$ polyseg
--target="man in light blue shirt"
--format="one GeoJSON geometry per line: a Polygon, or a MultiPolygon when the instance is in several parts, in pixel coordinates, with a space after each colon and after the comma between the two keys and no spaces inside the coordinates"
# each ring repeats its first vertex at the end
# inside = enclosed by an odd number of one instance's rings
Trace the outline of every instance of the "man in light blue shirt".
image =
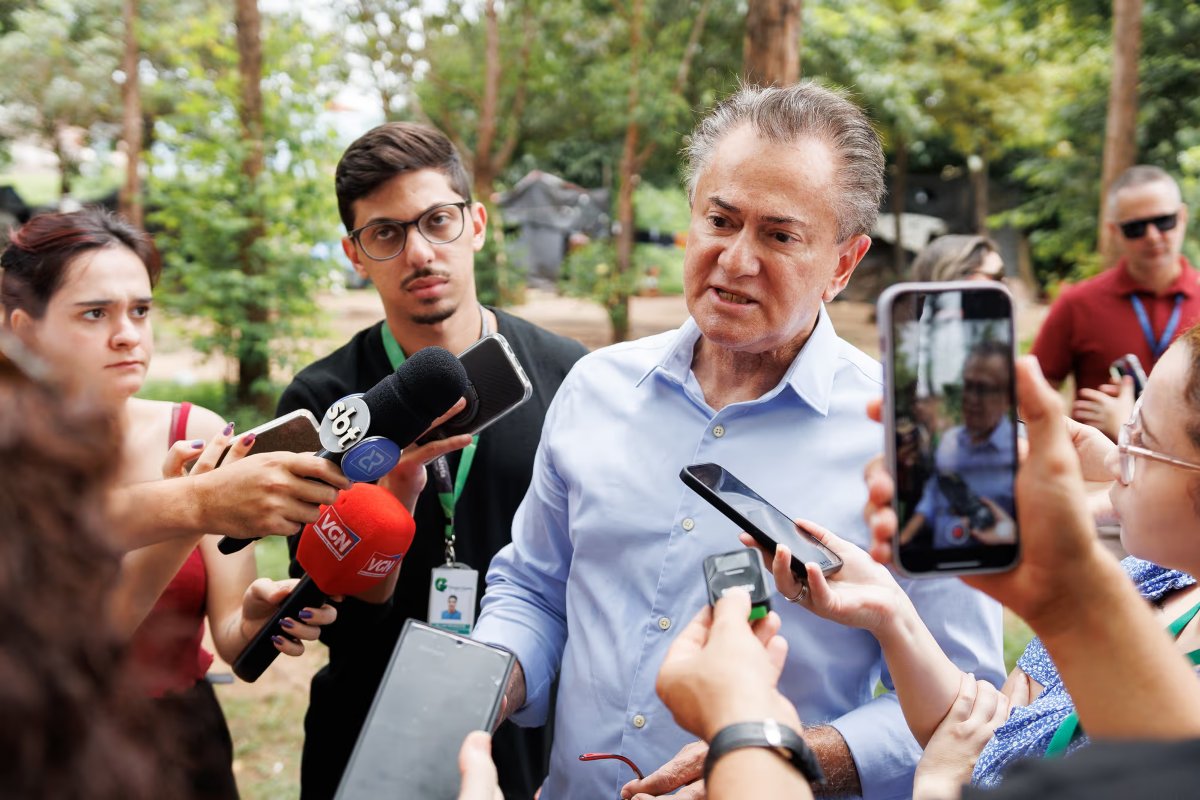
{"type": "MultiPolygon", "coordinates": [[[[528,493],[514,520],[513,542],[493,559],[476,638],[510,648],[519,658],[506,706],[517,724],[540,724],[547,712],[550,684],[560,672],[553,755],[541,799],[615,797],[634,774],[619,761],[579,762],[583,752],[620,753],[648,772],[669,760],[691,740],[655,695],[655,681],[663,656],[678,631],[707,600],[702,570],[704,557],[740,547],[735,526],[678,481],[681,467],[696,462],[719,462],[790,516],[810,518],[865,547],[863,465],[882,448],[882,431],[864,415],[867,401],[881,393],[879,364],[837,337],[823,306],[843,289],[865,252],[883,190],[883,152],[863,113],[838,95],[808,83],[786,88],[743,88],[699,123],[687,151],[692,212],[685,254],[685,294],[692,317],[681,329],[598,351],[581,360],[566,379],[548,412],[528,493]]],[[[790,650],[780,685],[808,725],[804,737],[820,759],[832,791],[871,797],[907,796],[919,752],[892,693],[873,697],[878,679],[891,686],[877,643],[868,633],[822,621],[797,605],[777,604],[790,650]]],[[[956,581],[929,580],[903,584],[946,652],[964,671],[1002,680],[1000,607],[956,581]]]]}

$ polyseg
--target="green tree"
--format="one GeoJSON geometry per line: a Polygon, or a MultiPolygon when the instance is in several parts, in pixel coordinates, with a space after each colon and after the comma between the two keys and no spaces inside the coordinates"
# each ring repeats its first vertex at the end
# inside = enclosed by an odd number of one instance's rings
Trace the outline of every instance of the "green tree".
{"type": "Polygon", "coordinates": [[[192,332],[193,343],[204,352],[225,354],[238,365],[237,397],[244,401],[265,396],[267,374],[250,375],[241,364],[290,363],[314,323],[316,291],[325,278],[323,265],[310,255],[314,245],[336,237],[334,226],[337,217],[331,185],[331,165],[337,156],[332,131],[319,115],[343,72],[333,43],[291,13],[264,15],[262,22],[262,102],[261,135],[244,117],[236,31],[229,8],[214,5],[201,15],[182,20],[172,33],[178,46],[174,60],[163,64],[161,75],[172,82],[179,104],[156,120],[156,142],[149,179],[153,223],[160,228],[159,241],[170,268],[163,273],[166,305],[202,321],[192,332]],[[261,171],[247,170],[261,147],[261,171]]]}

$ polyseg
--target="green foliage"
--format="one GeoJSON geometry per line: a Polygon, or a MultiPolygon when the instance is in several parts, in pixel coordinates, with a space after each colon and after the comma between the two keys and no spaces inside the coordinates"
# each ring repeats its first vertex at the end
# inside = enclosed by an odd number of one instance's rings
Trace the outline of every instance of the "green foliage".
{"type": "MultiPolygon", "coordinates": [[[[138,393],[139,398],[175,402],[187,401],[211,410],[223,419],[235,422],[237,430],[244,432],[274,418],[272,413],[262,411],[251,405],[238,405],[228,385],[218,381],[208,381],[186,384],[174,381],[155,380],[146,382],[138,393]]],[[[281,384],[272,384],[269,391],[273,408],[284,388],[281,384]]]]}
{"type": "Polygon", "coordinates": [[[524,266],[510,259],[502,228],[497,222],[496,211],[489,210],[489,230],[484,246],[475,256],[474,269],[477,297],[481,303],[492,306],[507,306],[517,304],[523,301],[525,282],[524,266]]]}
{"type": "Polygon", "coordinates": [[[192,344],[204,353],[219,352],[241,360],[265,358],[288,366],[298,358],[300,338],[311,331],[317,309],[313,298],[328,276],[324,262],[312,254],[314,245],[336,238],[336,211],[329,172],[336,155],[333,132],[316,117],[342,73],[332,41],[321,37],[292,15],[263,16],[265,170],[252,185],[241,167],[248,146],[238,121],[239,81],[233,31],[226,7],[214,6],[203,15],[180,21],[175,33],[181,46],[161,74],[176,83],[178,104],[158,120],[149,186],[154,223],[167,265],[159,294],[169,309],[207,321],[190,329],[192,344]],[[238,250],[255,217],[261,215],[265,228],[250,250],[256,268],[248,272],[239,268],[238,250]],[[255,321],[254,307],[266,309],[266,320],[255,321]]]}

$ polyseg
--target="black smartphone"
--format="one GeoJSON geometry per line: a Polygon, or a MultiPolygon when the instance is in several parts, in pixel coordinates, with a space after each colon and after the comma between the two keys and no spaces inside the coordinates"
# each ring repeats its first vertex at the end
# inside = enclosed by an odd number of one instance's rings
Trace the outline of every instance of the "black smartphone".
{"type": "Polygon", "coordinates": [[[702,563],[710,605],[714,605],[730,588],[739,588],[747,592],[751,598],[750,622],[766,617],[770,610],[770,596],[767,588],[761,556],[758,551],[748,548],[710,555],[702,563]]]}
{"type": "Polygon", "coordinates": [[[825,575],[835,572],[842,567],[841,559],[809,534],[798,528],[794,521],[718,464],[705,463],[686,466],[679,475],[682,481],[773,554],[778,544],[785,544],[792,551],[792,570],[797,579],[807,582],[806,563],[816,563],[825,575]]]}
{"type": "Polygon", "coordinates": [[[1148,379],[1140,360],[1135,354],[1129,353],[1116,359],[1110,366],[1110,377],[1118,384],[1124,376],[1130,376],[1133,380],[1133,386],[1135,398],[1140,396],[1148,379]]]}
{"type": "MultiPolygon", "coordinates": [[[[314,415],[306,409],[298,409],[290,413],[238,434],[238,438],[253,432],[257,436],[250,452],[254,453],[277,452],[281,451],[302,453],[315,452],[322,448],[319,436],[319,425],[314,415]]],[[[229,451],[231,445],[225,448],[218,460],[217,467],[222,463],[229,451]]]]}
{"type": "Polygon", "coordinates": [[[492,731],[500,716],[502,699],[516,658],[512,653],[408,619],[405,624],[337,791],[336,800],[373,800],[386,797],[410,797],[431,800],[456,800],[460,789],[458,754],[465,735],[474,730],[492,731]]]}
{"type": "Polygon", "coordinates": [[[1008,289],[996,282],[898,283],[885,291],[878,300],[877,317],[880,328],[885,378],[885,449],[896,486],[894,506],[899,521],[894,549],[897,571],[910,576],[995,572],[1012,568],[1020,557],[1015,502],[1018,425],[1015,395],[1013,305],[1008,289]]]}
{"type": "Polygon", "coordinates": [[[504,336],[497,332],[481,338],[458,356],[468,377],[469,383],[468,409],[420,438],[421,443],[462,434],[476,434],[528,400],[532,394],[532,386],[519,361],[504,336]]]}

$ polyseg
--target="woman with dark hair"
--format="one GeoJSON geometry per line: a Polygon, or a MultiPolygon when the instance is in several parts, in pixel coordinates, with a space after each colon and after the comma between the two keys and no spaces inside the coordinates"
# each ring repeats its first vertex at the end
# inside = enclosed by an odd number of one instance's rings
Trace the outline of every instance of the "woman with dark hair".
{"type": "Polygon", "coordinates": [[[0,329],[0,514],[4,521],[0,537],[0,608],[5,613],[4,634],[0,639],[0,743],[0,796],[30,800],[86,796],[98,800],[145,800],[186,796],[180,775],[157,753],[175,755],[171,730],[154,725],[149,702],[121,668],[124,650],[120,635],[90,612],[107,605],[111,586],[119,569],[119,555],[107,538],[106,497],[115,477],[115,463],[107,457],[119,443],[119,430],[105,410],[37,379],[48,372],[0,329]]]}
{"type": "MultiPolygon", "coordinates": [[[[136,484],[170,476],[182,480],[184,462],[197,460],[193,472],[211,471],[219,454],[232,442],[231,459],[243,457],[253,445],[253,435],[233,441],[233,427],[209,411],[189,404],[144,400],[133,396],[142,387],[152,350],[151,322],[152,288],[160,272],[160,259],[148,237],[112,214],[98,210],[36,217],[15,233],[0,259],[4,270],[0,289],[7,328],[116,422],[121,434],[112,450],[119,484],[136,484]]],[[[237,797],[229,733],[215,696],[205,676],[214,657],[201,647],[206,617],[216,651],[231,663],[288,594],[291,582],[257,581],[253,547],[232,555],[219,554],[213,536],[174,536],[154,545],[133,550],[123,557],[111,607],[118,630],[130,631],[136,677],[164,714],[186,725],[191,783],[202,797],[237,797]]],[[[334,608],[326,605],[282,622],[293,638],[275,637],[277,650],[297,656],[304,650],[300,640],[316,640],[319,626],[335,619],[334,608]]]]}

